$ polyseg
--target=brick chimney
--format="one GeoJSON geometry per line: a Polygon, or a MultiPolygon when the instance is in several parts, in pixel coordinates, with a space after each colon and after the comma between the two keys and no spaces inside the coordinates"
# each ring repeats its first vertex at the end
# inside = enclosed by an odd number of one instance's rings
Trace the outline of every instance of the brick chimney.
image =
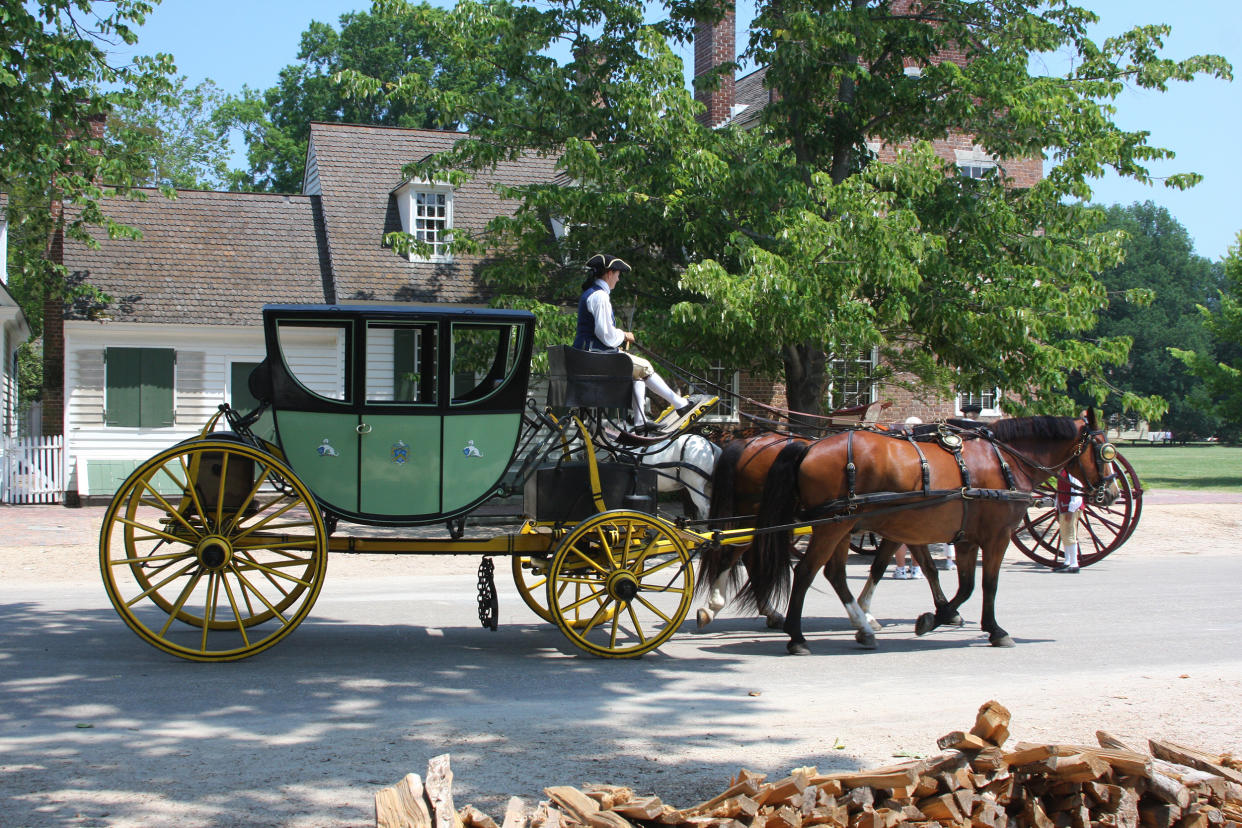
{"type": "MultiPolygon", "coordinates": [[[[42,431],[43,436],[56,436],[64,433],[65,399],[64,376],[64,314],[65,298],[59,291],[49,290],[44,296],[43,343],[42,431]]],[[[50,209],[53,226],[45,254],[47,260],[64,265],[64,205],[62,195],[53,179],[50,209]]],[[[88,115],[87,123],[92,140],[103,141],[107,116],[103,113],[88,115]]]]}
{"type": "MultiPolygon", "coordinates": [[[[701,75],[724,63],[730,63],[736,60],[736,19],[734,2],[729,1],[727,10],[722,19],[714,24],[700,23],[696,29],[694,41],[694,71],[696,79],[701,75]]],[[[695,98],[706,106],[707,112],[700,116],[700,121],[713,128],[731,117],[734,103],[734,75],[731,69],[720,76],[718,86],[714,91],[695,90],[695,98]]]]}

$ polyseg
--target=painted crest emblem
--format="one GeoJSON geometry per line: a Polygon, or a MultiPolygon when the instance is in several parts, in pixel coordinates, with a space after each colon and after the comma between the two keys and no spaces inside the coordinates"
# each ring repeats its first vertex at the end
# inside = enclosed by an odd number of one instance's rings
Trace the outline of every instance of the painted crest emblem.
{"type": "Polygon", "coordinates": [[[328,438],[324,438],[321,444],[316,449],[317,454],[322,457],[333,457],[338,456],[338,452],[330,443],[328,438]]]}
{"type": "Polygon", "coordinates": [[[409,446],[403,440],[398,440],[392,447],[392,458],[393,462],[399,465],[405,464],[409,458],[409,446]]]}
{"type": "Polygon", "coordinates": [[[473,440],[469,440],[467,445],[462,450],[465,457],[481,457],[483,456],[480,450],[475,445],[473,440]]]}

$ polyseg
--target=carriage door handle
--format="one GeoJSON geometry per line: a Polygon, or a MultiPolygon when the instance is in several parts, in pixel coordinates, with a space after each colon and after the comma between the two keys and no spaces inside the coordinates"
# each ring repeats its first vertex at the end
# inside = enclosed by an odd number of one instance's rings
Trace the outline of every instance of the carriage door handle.
{"type": "Polygon", "coordinates": [[[363,435],[371,432],[373,427],[369,424],[361,423],[355,427],[358,434],[363,435]]]}

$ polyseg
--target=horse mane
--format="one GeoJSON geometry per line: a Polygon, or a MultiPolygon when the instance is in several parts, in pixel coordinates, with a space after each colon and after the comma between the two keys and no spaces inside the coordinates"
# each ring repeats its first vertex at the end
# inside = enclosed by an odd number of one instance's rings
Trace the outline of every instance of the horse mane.
{"type": "Polygon", "coordinates": [[[1026,440],[1068,440],[1076,438],[1079,433],[1079,425],[1074,418],[1043,415],[998,420],[989,426],[994,436],[1003,442],[1026,440]]]}

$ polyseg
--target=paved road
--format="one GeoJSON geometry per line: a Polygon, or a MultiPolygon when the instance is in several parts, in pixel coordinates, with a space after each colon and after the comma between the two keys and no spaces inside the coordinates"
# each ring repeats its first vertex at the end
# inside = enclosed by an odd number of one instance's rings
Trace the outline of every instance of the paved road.
{"type": "MultiPolygon", "coordinates": [[[[1242,647],[1242,558],[1223,554],[1171,555],[1118,553],[1077,576],[1055,575],[1020,558],[1005,564],[997,613],[1019,645],[1007,651],[989,647],[978,630],[978,596],[964,608],[969,626],[915,639],[911,620],[929,604],[922,582],[885,582],[873,607],[890,624],[873,653],[857,649],[834,597],[820,590],[809,602],[807,628],[814,656],[783,656],[783,635],[764,632],[758,619],[726,617],[704,635],[685,629],[659,651],[636,661],[609,661],[583,656],[527,610],[506,578],[500,576],[501,629],[483,630],[474,615],[474,575],[453,561],[429,569],[452,574],[386,574],[349,556],[333,557],[320,601],[305,624],[274,649],[244,662],[206,665],[182,662],[145,645],[119,621],[98,584],[77,580],[66,586],[0,582],[0,814],[0,825],[359,825],[372,819],[372,793],[443,752],[452,753],[460,805],[471,801],[498,816],[509,794],[538,799],[543,786],[593,781],[627,784],[685,806],[718,792],[739,766],[780,775],[793,766],[874,767],[902,755],[932,753],[936,736],[971,725],[976,707],[991,697],[1011,707],[1016,739],[1088,741],[1100,726],[1128,737],[1165,736],[1209,749],[1242,751],[1242,647]]],[[[860,563],[850,567],[856,588],[864,573],[860,563]]]]}

